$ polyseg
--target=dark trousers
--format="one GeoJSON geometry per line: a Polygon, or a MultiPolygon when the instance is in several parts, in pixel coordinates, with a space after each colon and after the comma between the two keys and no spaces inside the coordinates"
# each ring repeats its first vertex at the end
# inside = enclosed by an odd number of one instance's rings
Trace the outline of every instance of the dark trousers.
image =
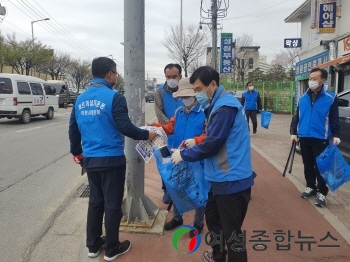
{"type": "Polygon", "coordinates": [[[326,196],[328,193],[328,188],[324,180],[319,173],[318,168],[316,163],[316,159],[327,147],[330,141],[327,140],[315,139],[306,139],[300,138],[301,153],[304,166],[304,174],[306,182],[306,186],[316,190],[326,196]],[[316,184],[316,179],[317,181],[317,187],[316,184]]]}
{"type": "MultiPolygon", "coordinates": [[[[251,188],[248,189],[238,193],[227,195],[216,195],[214,196],[212,192],[209,192],[207,206],[206,204],[205,214],[206,222],[209,232],[213,233],[217,236],[223,236],[220,243],[215,242],[216,244],[212,246],[213,250],[213,257],[216,262],[225,262],[227,253],[228,253],[228,262],[247,262],[247,252],[246,247],[242,250],[246,242],[244,238],[240,237],[243,233],[241,228],[246,214],[251,194],[251,188]],[[225,248],[225,243],[227,247],[227,251],[225,248]]],[[[216,237],[216,240],[211,239],[209,243],[214,244],[213,242],[221,238],[216,237]]]]}
{"type": "MultiPolygon", "coordinates": [[[[257,110],[245,110],[246,117],[248,124],[248,128],[249,126],[249,118],[251,119],[253,126],[253,131],[255,130],[256,132],[257,126],[257,110]]],[[[250,128],[249,129],[250,131],[250,128]]]]}
{"type": "Polygon", "coordinates": [[[90,249],[94,250],[99,244],[101,242],[100,237],[102,234],[103,215],[105,214],[105,223],[106,237],[105,248],[106,252],[110,252],[120,244],[119,239],[119,227],[123,214],[121,209],[124,189],[126,166],[123,165],[116,168],[99,171],[87,171],[88,180],[90,189],[89,204],[87,218],[87,237],[86,246],[90,249]]]}

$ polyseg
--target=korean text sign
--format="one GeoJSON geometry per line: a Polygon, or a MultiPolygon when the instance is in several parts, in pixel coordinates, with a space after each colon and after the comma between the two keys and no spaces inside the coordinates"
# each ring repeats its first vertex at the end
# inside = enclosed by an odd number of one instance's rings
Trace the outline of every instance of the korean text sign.
{"type": "Polygon", "coordinates": [[[321,64],[328,62],[329,51],[327,50],[323,52],[311,57],[296,63],[295,74],[295,80],[297,81],[309,78],[310,72],[313,67],[317,67],[321,64]]]}
{"type": "Polygon", "coordinates": [[[301,40],[303,39],[299,38],[291,38],[287,39],[284,39],[284,48],[300,48],[301,46],[301,40]]]}
{"type": "Polygon", "coordinates": [[[220,63],[220,73],[231,73],[232,71],[232,33],[221,33],[221,38],[220,63]]]}
{"type": "Polygon", "coordinates": [[[319,29],[318,32],[321,33],[334,33],[336,29],[336,0],[322,0],[320,1],[319,10],[319,21],[318,25],[319,29]]]}

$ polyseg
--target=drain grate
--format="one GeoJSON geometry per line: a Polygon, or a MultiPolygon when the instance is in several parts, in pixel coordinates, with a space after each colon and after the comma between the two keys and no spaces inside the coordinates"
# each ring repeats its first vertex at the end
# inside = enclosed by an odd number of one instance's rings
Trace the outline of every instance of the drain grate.
{"type": "Polygon", "coordinates": [[[80,186],[77,191],[77,196],[78,194],[79,198],[88,198],[90,193],[89,185],[88,184],[84,184],[80,186]]]}

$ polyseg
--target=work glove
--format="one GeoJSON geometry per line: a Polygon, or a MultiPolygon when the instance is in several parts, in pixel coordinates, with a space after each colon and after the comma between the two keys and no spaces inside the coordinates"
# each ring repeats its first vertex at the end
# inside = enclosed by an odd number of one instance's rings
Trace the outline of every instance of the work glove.
{"type": "Polygon", "coordinates": [[[335,137],[333,137],[333,145],[337,145],[340,144],[341,140],[339,138],[335,137]]]}
{"type": "Polygon", "coordinates": [[[83,156],[84,155],[81,154],[73,156],[73,160],[76,164],[80,164],[82,167],[83,160],[83,156]]]}
{"type": "Polygon", "coordinates": [[[194,139],[188,139],[184,141],[185,143],[183,144],[187,145],[185,146],[191,148],[196,145],[196,143],[194,139]]]}
{"type": "Polygon", "coordinates": [[[292,144],[294,140],[297,144],[298,143],[298,139],[297,135],[293,135],[292,134],[291,139],[292,144]]]}
{"type": "Polygon", "coordinates": [[[180,149],[179,151],[178,149],[174,151],[171,157],[171,161],[173,164],[177,164],[181,162],[182,160],[183,162],[182,156],[181,158],[180,149]]]}

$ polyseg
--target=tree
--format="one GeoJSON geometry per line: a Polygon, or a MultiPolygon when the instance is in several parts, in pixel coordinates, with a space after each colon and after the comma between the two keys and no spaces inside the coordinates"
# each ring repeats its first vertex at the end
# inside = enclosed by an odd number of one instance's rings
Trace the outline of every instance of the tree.
{"type": "Polygon", "coordinates": [[[259,67],[255,69],[250,73],[248,74],[249,78],[248,76],[249,81],[256,82],[260,81],[264,81],[266,78],[266,76],[263,71],[261,71],[259,67]]]}
{"type": "Polygon", "coordinates": [[[39,66],[48,61],[51,57],[52,50],[48,48],[39,41],[35,41],[33,44],[33,41],[29,39],[22,41],[17,41],[15,34],[11,35],[8,35],[4,45],[2,55],[4,64],[11,65],[18,74],[24,74],[29,75],[32,68],[39,66]]]}
{"type": "Polygon", "coordinates": [[[298,48],[290,48],[286,50],[288,51],[280,51],[280,53],[275,54],[274,58],[271,62],[272,65],[280,65],[284,68],[289,80],[294,80],[295,72],[294,67],[296,58],[298,55],[300,51],[300,49],[298,48]]]}
{"type": "Polygon", "coordinates": [[[119,92],[125,91],[124,90],[124,78],[119,74],[117,78],[117,81],[114,87],[114,89],[118,91],[119,92]]]}
{"type": "Polygon", "coordinates": [[[38,71],[45,73],[51,76],[52,79],[56,79],[56,80],[62,77],[66,70],[70,65],[72,60],[69,54],[68,53],[64,53],[58,52],[59,53],[54,53],[54,54],[51,59],[40,66],[39,65],[38,71]]]}
{"type": "Polygon", "coordinates": [[[167,48],[169,57],[180,64],[182,66],[185,73],[185,77],[189,77],[188,76],[189,69],[198,68],[199,62],[203,57],[206,51],[206,47],[207,47],[209,43],[208,30],[204,29],[200,30],[198,26],[193,24],[189,24],[185,29],[183,33],[182,40],[182,47],[181,44],[180,37],[181,35],[179,26],[171,27],[170,32],[171,33],[165,32],[165,39],[163,45],[167,48]],[[181,62],[180,59],[180,54],[181,56],[181,62]]]}
{"type": "Polygon", "coordinates": [[[268,80],[271,81],[283,81],[287,80],[287,76],[285,68],[282,65],[278,64],[273,64],[269,70],[267,76],[268,80]]]}
{"type": "Polygon", "coordinates": [[[76,88],[78,93],[80,89],[84,89],[89,83],[91,78],[92,78],[91,69],[91,62],[82,60],[73,60],[67,70],[67,78],[69,85],[76,88]]]}

